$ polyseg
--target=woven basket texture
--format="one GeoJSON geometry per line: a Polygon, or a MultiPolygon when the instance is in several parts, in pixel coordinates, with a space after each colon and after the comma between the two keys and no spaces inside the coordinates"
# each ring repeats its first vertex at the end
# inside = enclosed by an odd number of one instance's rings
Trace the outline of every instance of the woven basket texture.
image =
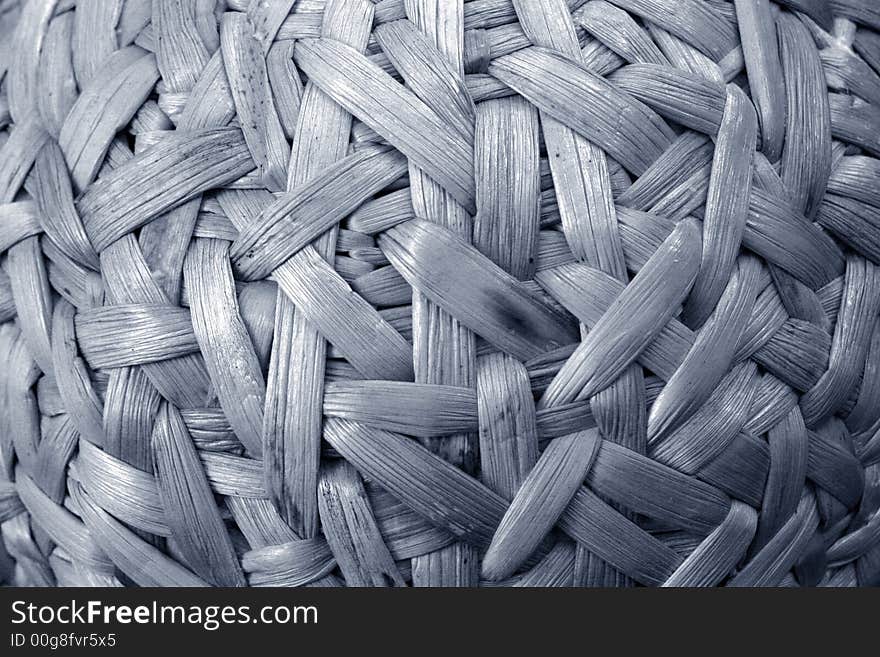
{"type": "Polygon", "coordinates": [[[0,582],[18,586],[859,586],[880,584],[880,2],[863,0],[0,0],[0,582]]]}

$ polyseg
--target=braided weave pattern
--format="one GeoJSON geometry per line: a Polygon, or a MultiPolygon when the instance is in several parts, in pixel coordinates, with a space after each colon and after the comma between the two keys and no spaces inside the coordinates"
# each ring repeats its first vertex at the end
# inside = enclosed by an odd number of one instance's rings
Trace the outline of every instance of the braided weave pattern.
{"type": "Polygon", "coordinates": [[[0,581],[22,586],[854,586],[880,584],[880,10],[871,0],[0,0],[0,581]]]}

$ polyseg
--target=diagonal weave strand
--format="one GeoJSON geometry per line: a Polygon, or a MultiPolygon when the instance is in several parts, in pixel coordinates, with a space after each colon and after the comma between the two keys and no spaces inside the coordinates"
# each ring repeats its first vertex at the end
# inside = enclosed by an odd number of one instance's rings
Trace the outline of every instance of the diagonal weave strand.
{"type": "Polygon", "coordinates": [[[880,19],[874,0],[406,0],[14,0],[0,3],[0,553],[0,582],[21,586],[860,586],[880,584],[880,19]]]}

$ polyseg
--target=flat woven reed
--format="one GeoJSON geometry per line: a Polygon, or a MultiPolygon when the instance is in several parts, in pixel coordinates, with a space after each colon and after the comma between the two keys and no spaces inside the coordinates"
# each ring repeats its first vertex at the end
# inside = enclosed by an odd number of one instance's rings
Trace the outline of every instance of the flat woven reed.
{"type": "Polygon", "coordinates": [[[880,583],[880,6],[865,0],[0,0],[0,580],[19,586],[855,586],[880,583]]]}

